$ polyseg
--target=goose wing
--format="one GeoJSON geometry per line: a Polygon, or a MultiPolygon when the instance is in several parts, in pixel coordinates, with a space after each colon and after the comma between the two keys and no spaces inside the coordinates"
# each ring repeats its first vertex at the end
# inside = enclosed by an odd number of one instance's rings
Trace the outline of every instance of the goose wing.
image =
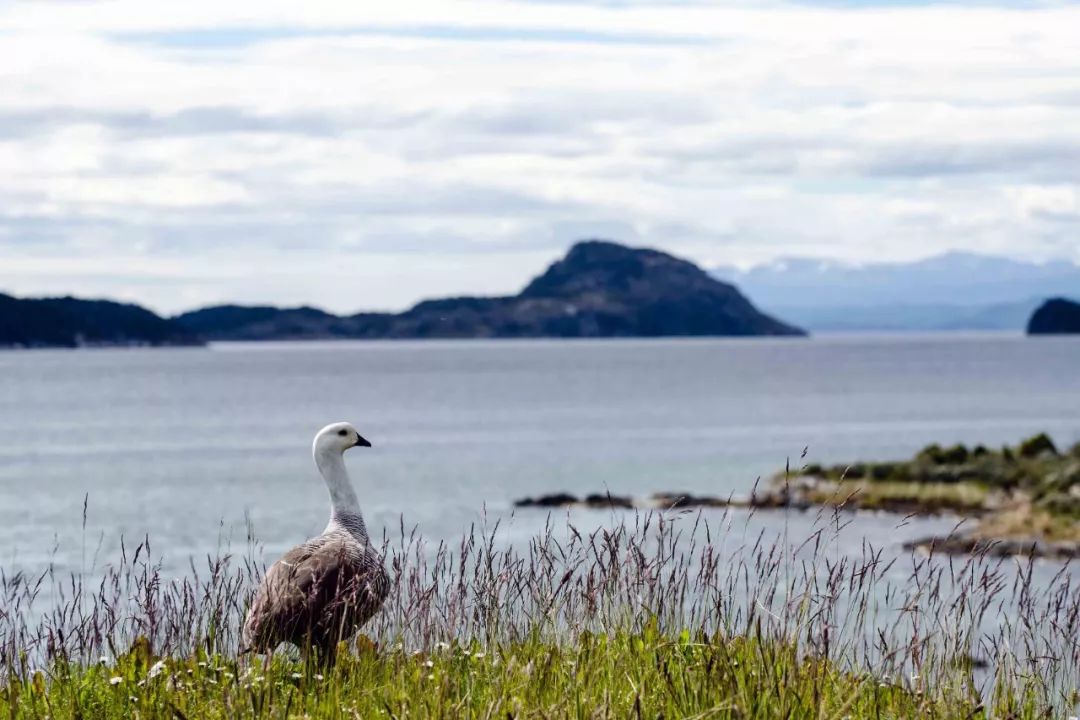
{"type": "MultiPolygon", "coordinates": [[[[356,620],[358,612],[364,616],[361,622],[374,613],[378,606],[365,611],[370,602],[369,568],[373,565],[353,543],[334,538],[299,546],[286,553],[267,573],[252,604],[244,629],[244,640],[248,650],[271,649],[284,640],[301,645],[305,639],[319,641],[334,633],[348,633],[356,620]]],[[[385,573],[379,563],[380,575],[385,579],[385,573]]]]}

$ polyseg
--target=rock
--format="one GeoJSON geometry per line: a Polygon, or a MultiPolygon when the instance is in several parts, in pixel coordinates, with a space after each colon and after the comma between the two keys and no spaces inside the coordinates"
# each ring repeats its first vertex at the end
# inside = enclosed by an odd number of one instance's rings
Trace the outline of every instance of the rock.
{"type": "Polygon", "coordinates": [[[1028,335],[1053,334],[1073,334],[1080,333],[1080,303],[1062,298],[1054,298],[1048,300],[1033,313],[1028,323],[1027,330],[1028,335]]]}
{"type": "Polygon", "coordinates": [[[905,549],[944,554],[968,554],[996,557],[1029,556],[1039,558],[1060,560],[1080,558],[1080,543],[1050,542],[1032,538],[990,539],[958,535],[943,537],[930,537],[904,543],[905,549]]]}
{"type": "Polygon", "coordinates": [[[653,494],[650,498],[652,506],[667,509],[676,509],[698,507],[726,507],[730,503],[726,500],[711,496],[696,496],[689,493],[670,492],[653,494]]]}
{"type": "Polygon", "coordinates": [[[515,501],[515,507],[534,507],[543,508],[577,506],[593,508],[652,509],[719,508],[733,507],[769,509],[784,508],[807,509],[811,504],[796,494],[789,496],[782,492],[765,492],[746,498],[725,498],[681,492],[660,492],[642,500],[627,496],[612,495],[607,493],[590,493],[580,500],[574,495],[567,493],[555,493],[534,497],[527,497],[515,501]]]}
{"type": "Polygon", "coordinates": [[[536,497],[536,498],[529,497],[518,500],[514,502],[515,507],[564,507],[578,503],[578,497],[567,493],[553,493],[536,497]]]}
{"type": "Polygon", "coordinates": [[[584,502],[586,506],[593,508],[605,508],[609,507],[629,509],[633,508],[634,504],[631,498],[627,496],[618,496],[607,494],[592,493],[586,496],[584,502]]]}

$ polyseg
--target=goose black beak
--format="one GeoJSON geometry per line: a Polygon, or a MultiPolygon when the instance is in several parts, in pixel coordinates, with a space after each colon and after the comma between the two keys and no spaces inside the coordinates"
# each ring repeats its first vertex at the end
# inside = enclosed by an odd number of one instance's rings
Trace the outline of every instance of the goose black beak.
{"type": "Polygon", "coordinates": [[[372,447],[371,443],[362,436],[357,435],[357,441],[355,446],[360,447],[372,447]]]}

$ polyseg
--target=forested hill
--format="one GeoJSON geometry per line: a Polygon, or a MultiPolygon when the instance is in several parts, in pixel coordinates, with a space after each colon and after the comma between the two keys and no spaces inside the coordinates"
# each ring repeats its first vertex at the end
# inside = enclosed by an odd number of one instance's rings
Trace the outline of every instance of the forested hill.
{"type": "Polygon", "coordinates": [[[140,306],[104,300],[87,300],[70,297],[50,298],[18,298],[0,293],[0,347],[48,347],[168,345],[189,345],[202,344],[197,335],[173,320],[163,318],[140,306]]]}
{"type": "Polygon", "coordinates": [[[212,340],[251,340],[342,338],[469,338],[715,336],[802,335],[804,331],[760,312],[735,286],[716,279],[692,263],[656,250],[632,248],[610,242],[594,240],[580,242],[516,295],[503,297],[459,297],[424,301],[399,314],[369,313],[340,316],[309,307],[285,308],[222,305],[189,312],[175,318],[185,327],[212,340]]]}

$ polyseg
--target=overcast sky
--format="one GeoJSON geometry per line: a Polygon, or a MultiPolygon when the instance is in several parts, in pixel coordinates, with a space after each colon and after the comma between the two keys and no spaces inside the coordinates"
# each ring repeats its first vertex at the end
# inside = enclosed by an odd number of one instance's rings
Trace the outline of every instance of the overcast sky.
{"type": "Polygon", "coordinates": [[[135,300],[165,313],[219,301],[309,303],[340,311],[401,308],[420,298],[449,294],[512,292],[580,237],[603,237],[666,249],[707,265],[757,263],[789,254],[851,260],[910,259],[955,249],[1039,259],[1080,257],[1080,4],[1061,2],[958,3],[869,2],[540,2],[260,0],[98,1],[7,0],[0,9],[0,291],[28,294],[69,292],[135,300]]]}

